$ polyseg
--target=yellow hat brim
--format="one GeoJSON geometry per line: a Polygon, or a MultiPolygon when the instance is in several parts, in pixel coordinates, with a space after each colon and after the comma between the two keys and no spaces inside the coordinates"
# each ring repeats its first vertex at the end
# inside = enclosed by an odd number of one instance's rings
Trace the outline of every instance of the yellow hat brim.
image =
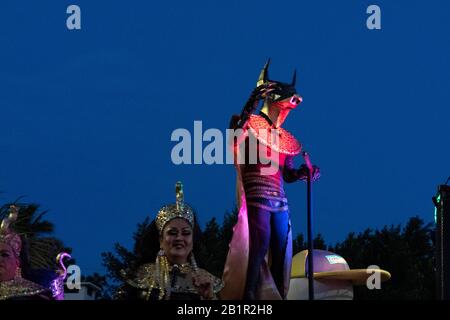
{"type": "MultiPolygon", "coordinates": [[[[314,273],[314,279],[320,280],[324,279],[335,280],[344,280],[351,281],[355,285],[366,285],[367,279],[371,276],[376,272],[380,274],[380,278],[382,282],[389,280],[391,278],[391,274],[388,271],[379,269],[353,269],[355,270],[332,271],[328,272],[324,272],[314,273]]],[[[300,277],[291,277],[294,278],[305,278],[304,276],[300,277]]]]}

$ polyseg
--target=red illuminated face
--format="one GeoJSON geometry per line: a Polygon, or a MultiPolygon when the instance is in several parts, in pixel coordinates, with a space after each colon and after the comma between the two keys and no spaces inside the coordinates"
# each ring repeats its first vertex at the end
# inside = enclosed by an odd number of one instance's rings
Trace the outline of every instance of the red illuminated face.
{"type": "Polygon", "coordinates": [[[162,234],[160,238],[160,246],[164,251],[169,261],[170,262],[176,264],[182,264],[187,262],[189,256],[192,251],[193,247],[193,232],[192,228],[188,222],[184,219],[180,218],[176,218],[167,223],[164,228],[162,234]]]}
{"type": "Polygon", "coordinates": [[[297,107],[302,101],[302,97],[296,94],[288,98],[272,103],[277,106],[281,109],[289,109],[291,110],[297,107]]]}
{"type": "Polygon", "coordinates": [[[302,102],[302,98],[298,95],[294,95],[290,97],[273,103],[272,103],[269,109],[269,117],[271,118],[275,128],[279,128],[284,122],[288,115],[290,111],[298,106],[302,102]]]}
{"type": "Polygon", "coordinates": [[[14,279],[16,271],[19,266],[19,261],[14,254],[12,248],[8,245],[4,243],[0,243],[0,282],[4,281],[8,281],[14,279]]]}

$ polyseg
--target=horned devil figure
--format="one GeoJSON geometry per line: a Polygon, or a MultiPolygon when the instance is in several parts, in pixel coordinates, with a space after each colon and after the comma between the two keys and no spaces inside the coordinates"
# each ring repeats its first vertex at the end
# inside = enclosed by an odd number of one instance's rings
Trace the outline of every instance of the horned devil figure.
{"type": "MultiPolygon", "coordinates": [[[[268,79],[269,60],[261,71],[256,87],[251,94],[240,116],[234,115],[231,120],[230,126],[234,131],[233,143],[237,173],[237,189],[239,209],[238,221],[234,229],[224,270],[225,287],[222,291],[222,299],[285,299],[289,286],[292,255],[292,242],[290,218],[287,199],[284,191],[283,180],[288,183],[307,179],[309,172],[306,164],[294,169],[294,157],[301,152],[301,145],[294,136],[281,127],[287,116],[302,100],[295,90],[296,71],[290,84],[268,79]],[[265,101],[258,115],[254,114],[261,100],[265,101]]],[[[313,166],[311,174],[313,181],[320,177],[319,167],[313,166]]]]}

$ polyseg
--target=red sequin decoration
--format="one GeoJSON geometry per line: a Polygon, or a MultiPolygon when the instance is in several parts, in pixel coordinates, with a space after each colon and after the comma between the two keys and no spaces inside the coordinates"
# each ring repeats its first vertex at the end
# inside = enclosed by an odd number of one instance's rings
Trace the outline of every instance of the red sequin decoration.
{"type": "Polygon", "coordinates": [[[256,115],[251,115],[249,121],[249,131],[257,138],[259,142],[277,152],[282,154],[291,155],[298,155],[301,151],[302,147],[300,143],[291,133],[286,130],[282,128],[274,129],[262,116],[256,115]],[[277,130],[279,135],[279,139],[273,143],[271,141],[272,136],[271,131],[273,130],[277,130]]]}

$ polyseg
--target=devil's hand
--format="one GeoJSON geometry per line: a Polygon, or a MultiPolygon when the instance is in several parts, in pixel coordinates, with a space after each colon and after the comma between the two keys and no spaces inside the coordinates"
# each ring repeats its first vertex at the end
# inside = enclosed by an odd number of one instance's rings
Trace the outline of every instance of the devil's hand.
{"type": "MultiPolygon", "coordinates": [[[[298,170],[298,175],[300,180],[306,180],[308,177],[309,170],[307,166],[304,164],[302,164],[298,170]]],[[[311,181],[315,181],[319,180],[321,175],[320,172],[320,168],[314,165],[313,165],[311,177],[311,181]]]]}
{"type": "Polygon", "coordinates": [[[279,89],[277,84],[273,82],[267,82],[255,88],[252,92],[249,98],[248,102],[253,102],[258,101],[262,99],[265,99],[269,93],[277,89],[279,89]]]}
{"type": "Polygon", "coordinates": [[[236,127],[244,127],[247,121],[251,114],[255,112],[258,106],[259,101],[266,98],[269,93],[278,88],[276,83],[271,82],[267,82],[259,86],[253,90],[251,94],[243,108],[241,113],[239,122],[236,127]]]}

